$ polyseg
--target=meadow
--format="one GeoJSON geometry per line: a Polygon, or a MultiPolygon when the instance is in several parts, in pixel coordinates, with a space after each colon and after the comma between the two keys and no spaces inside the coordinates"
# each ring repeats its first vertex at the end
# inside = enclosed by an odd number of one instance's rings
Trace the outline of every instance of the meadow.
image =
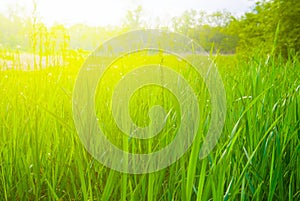
{"type": "MultiPolygon", "coordinates": [[[[77,134],[74,123],[72,111],[72,95],[77,75],[86,55],[80,60],[69,60],[67,64],[32,71],[13,69],[4,70],[2,65],[0,74],[0,200],[158,200],[300,200],[300,95],[300,62],[292,55],[287,59],[272,55],[268,57],[258,56],[243,58],[237,55],[217,55],[211,56],[218,68],[226,90],[227,106],[226,121],[218,144],[206,158],[199,160],[198,155],[201,139],[198,139],[178,161],[163,170],[147,174],[130,174],[120,173],[103,166],[86,151],[77,134]]],[[[145,89],[135,95],[130,105],[132,118],[141,125],[149,123],[146,112],[153,104],[161,104],[171,111],[170,120],[160,136],[164,140],[154,139],[150,142],[131,141],[127,148],[135,152],[155,151],[158,142],[168,143],[172,139],[173,125],[177,126],[176,109],[172,110],[172,105],[176,103],[171,96],[160,88],[145,89]]],[[[99,87],[96,111],[103,125],[109,139],[119,146],[123,146],[118,136],[123,135],[115,127],[105,103],[110,98],[100,98],[111,93],[114,80],[119,78],[112,69],[102,81],[102,88],[99,87]]],[[[203,82],[188,70],[182,74],[190,81],[197,93],[202,94],[203,82]]],[[[205,109],[206,99],[200,98],[203,114],[209,117],[209,106],[205,109]]],[[[206,130],[209,118],[201,120],[202,130],[206,130]]],[[[127,62],[138,62],[129,58],[127,62]]],[[[168,62],[172,66],[172,59],[168,62]]]]}

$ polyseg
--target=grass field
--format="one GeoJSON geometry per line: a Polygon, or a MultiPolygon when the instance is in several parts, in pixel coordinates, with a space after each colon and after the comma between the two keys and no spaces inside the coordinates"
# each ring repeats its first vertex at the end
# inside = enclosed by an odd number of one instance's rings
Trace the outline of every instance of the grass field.
{"type": "MultiPolygon", "coordinates": [[[[0,200],[150,200],[296,200],[300,199],[300,62],[292,57],[287,60],[277,57],[252,57],[244,60],[236,56],[214,56],[226,90],[227,102],[226,122],[218,144],[204,160],[198,160],[199,143],[194,143],[185,155],[178,161],[169,167],[154,173],[138,175],[119,173],[100,164],[85,150],[76,132],[72,114],[72,95],[75,82],[81,62],[72,62],[67,66],[58,66],[35,71],[0,70],[0,200]]],[[[131,104],[131,117],[142,125],[148,123],[145,112],[151,105],[161,103],[169,110],[174,102],[168,93],[159,88],[153,90],[146,89],[137,94],[131,104]],[[141,105],[138,100],[151,100],[141,105]]],[[[104,107],[106,99],[100,97],[111,92],[112,82],[119,77],[108,76],[99,89],[97,113],[106,124],[105,131],[115,134],[120,133],[113,131],[114,125],[107,114],[109,107],[104,107]]],[[[198,93],[201,94],[202,81],[188,71],[183,73],[198,93]]],[[[176,121],[176,108],[172,113],[170,121],[162,136],[166,138],[166,142],[172,140],[171,127],[176,121]]],[[[134,140],[132,147],[137,147],[136,152],[155,149],[155,138],[150,146],[134,140]]],[[[204,131],[207,123],[205,118],[202,123],[204,131]]],[[[203,109],[204,114],[209,115],[209,106],[207,110],[203,109]]],[[[107,134],[108,138],[117,139],[113,135],[107,134]]],[[[206,99],[202,100],[202,104],[204,108],[206,99]]]]}

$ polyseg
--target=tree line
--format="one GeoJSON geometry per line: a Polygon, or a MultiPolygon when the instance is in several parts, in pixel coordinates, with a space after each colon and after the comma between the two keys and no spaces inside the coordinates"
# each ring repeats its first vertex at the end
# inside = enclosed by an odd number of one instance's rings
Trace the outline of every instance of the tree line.
{"type": "MultiPolygon", "coordinates": [[[[299,53],[300,45],[300,1],[296,0],[275,0],[267,1],[263,0],[256,3],[255,7],[251,11],[246,13],[241,17],[237,17],[226,11],[220,11],[209,14],[203,11],[193,10],[189,10],[184,12],[179,16],[172,18],[172,22],[170,27],[162,27],[158,22],[156,27],[170,29],[184,34],[196,40],[206,51],[225,54],[233,54],[237,53],[244,54],[279,54],[286,57],[291,53],[295,54],[299,53]]],[[[40,54],[49,54],[59,51],[63,54],[67,50],[73,49],[92,50],[98,46],[101,42],[112,36],[129,30],[150,27],[142,20],[143,14],[143,10],[140,5],[134,10],[128,11],[123,21],[122,26],[116,27],[93,27],[82,24],[78,24],[68,27],[58,24],[51,27],[45,26],[34,14],[30,18],[26,18],[15,15],[5,16],[0,13],[0,49],[19,49],[22,51],[32,52],[40,54]]]]}

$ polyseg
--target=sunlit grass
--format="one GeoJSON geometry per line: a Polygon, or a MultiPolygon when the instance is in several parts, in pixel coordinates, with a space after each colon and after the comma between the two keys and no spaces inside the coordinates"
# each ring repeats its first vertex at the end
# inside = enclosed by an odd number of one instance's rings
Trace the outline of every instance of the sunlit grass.
{"type": "MultiPolygon", "coordinates": [[[[227,94],[227,112],[225,126],[218,144],[208,157],[202,160],[198,160],[199,143],[194,143],[187,153],[177,162],[165,169],[154,173],[142,175],[130,175],[119,173],[103,166],[90,156],[81,143],[77,135],[72,118],[72,93],[78,69],[71,62],[69,67],[54,67],[32,72],[12,70],[0,71],[0,200],[165,200],[300,200],[300,159],[299,155],[300,145],[300,96],[299,61],[291,58],[286,62],[278,58],[251,58],[247,63],[234,56],[217,56],[215,60],[221,73],[227,94]]],[[[144,115],[145,108],[156,102],[152,99],[146,104],[137,104],[136,101],[152,98],[146,95],[152,93],[161,93],[161,88],[152,90],[146,89],[135,95],[131,106],[135,111],[131,114],[136,121],[148,122],[144,115]]],[[[189,75],[190,71],[182,71],[201,95],[201,79],[189,75]]],[[[172,106],[173,102],[168,93],[164,92],[165,99],[157,101],[164,104],[167,108],[172,106]]],[[[101,86],[114,86],[104,82],[115,81],[109,75],[101,86]]],[[[202,130],[208,126],[209,118],[203,120],[202,130]]],[[[101,103],[98,114],[102,114],[101,103]]],[[[107,130],[114,126],[110,122],[107,130]]],[[[129,147],[127,143],[119,146],[129,147]]],[[[166,62],[173,63],[172,58],[166,62]]],[[[107,100],[99,98],[99,102],[107,100]]],[[[108,88],[108,94],[113,90],[108,88]]],[[[106,113],[107,107],[102,108],[106,113]]]]}

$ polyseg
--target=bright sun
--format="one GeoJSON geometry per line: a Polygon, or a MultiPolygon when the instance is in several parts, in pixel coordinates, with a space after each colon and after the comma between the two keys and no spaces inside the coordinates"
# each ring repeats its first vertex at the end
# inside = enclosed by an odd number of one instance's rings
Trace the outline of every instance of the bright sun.
{"type": "Polygon", "coordinates": [[[203,10],[207,12],[212,12],[225,9],[239,15],[250,9],[253,4],[253,2],[246,0],[221,0],[213,0],[209,1],[201,0],[196,1],[194,0],[177,1],[171,0],[113,0],[38,0],[1,0],[0,13],[5,12],[6,8],[15,8],[17,4],[18,7],[27,10],[27,14],[32,14],[33,8],[33,2],[37,2],[37,10],[39,18],[47,25],[50,26],[54,23],[61,23],[66,25],[70,25],[78,23],[83,23],[94,26],[99,25],[103,26],[110,25],[119,25],[126,14],[127,10],[134,9],[140,4],[143,8],[143,13],[146,17],[148,21],[150,21],[158,17],[164,21],[168,21],[172,17],[180,15],[183,11],[191,9],[203,10]]]}
{"type": "Polygon", "coordinates": [[[57,21],[67,24],[81,23],[85,23],[91,25],[106,25],[110,24],[114,25],[118,24],[121,18],[125,15],[126,7],[121,1],[111,0],[87,0],[83,1],[65,0],[59,0],[45,1],[45,0],[40,2],[40,9],[46,23],[48,24],[57,21]]]}

